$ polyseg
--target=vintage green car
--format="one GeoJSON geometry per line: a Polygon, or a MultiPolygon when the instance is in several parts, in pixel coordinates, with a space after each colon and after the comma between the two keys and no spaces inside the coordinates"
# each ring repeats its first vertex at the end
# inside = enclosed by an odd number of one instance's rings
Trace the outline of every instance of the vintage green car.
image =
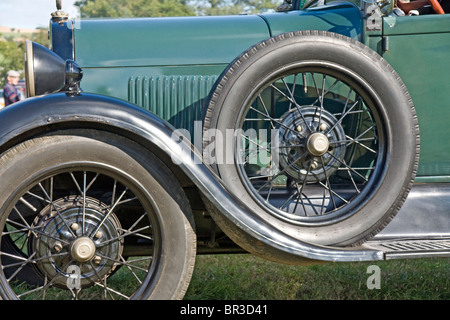
{"type": "Polygon", "coordinates": [[[189,284],[197,254],[247,252],[281,263],[300,264],[322,261],[368,261],[450,255],[450,170],[449,93],[450,15],[442,14],[447,2],[435,0],[405,3],[387,0],[356,3],[311,0],[307,5],[296,0],[282,4],[278,12],[258,15],[207,17],[71,20],[59,9],[52,14],[50,28],[51,50],[28,41],[25,62],[29,98],[0,112],[0,245],[0,298],[7,299],[182,299],[189,284]]]}

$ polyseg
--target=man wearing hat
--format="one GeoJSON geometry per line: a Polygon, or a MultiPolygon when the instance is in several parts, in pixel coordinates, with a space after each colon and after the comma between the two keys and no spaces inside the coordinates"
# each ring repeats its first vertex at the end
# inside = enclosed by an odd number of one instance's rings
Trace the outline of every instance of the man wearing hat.
{"type": "Polygon", "coordinates": [[[3,95],[5,102],[5,107],[13,103],[20,101],[20,97],[19,92],[16,86],[18,85],[20,74],[16,71],[12,70],[7,73],[7,83],[4,88],[3,95]]]}

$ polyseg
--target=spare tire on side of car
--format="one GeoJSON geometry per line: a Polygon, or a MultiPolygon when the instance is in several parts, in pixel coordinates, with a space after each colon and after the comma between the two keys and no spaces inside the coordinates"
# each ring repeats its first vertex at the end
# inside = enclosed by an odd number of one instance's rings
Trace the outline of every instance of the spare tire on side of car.
{"type": "Polygon", "coordinates": [[[416,113],[407,89],[396,72],[381,56],[363,44],[338,34],[316,31],[299,31],[279,35],[257,44],[243,53],[230,64],[215,84],[205,110],[203,151],[205,160],[216,170],[228,190],[248,207],[254,216],[269,223],[275,228],[298,240],[317,244],[345,246],[360,244],[380,231],[396,214],[404,202],[413,183],[418,165],[419,151],[419,131],[416,113]]]}

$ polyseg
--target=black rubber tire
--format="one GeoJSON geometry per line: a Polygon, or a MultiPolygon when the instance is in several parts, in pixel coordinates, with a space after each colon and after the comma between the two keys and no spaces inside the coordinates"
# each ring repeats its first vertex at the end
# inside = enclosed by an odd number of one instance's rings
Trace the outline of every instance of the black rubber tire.
{"type": "MultiPolygon", "coordinates": [[[[217,129],[225,138],[227,129],[239,129],[240,113],[254,101],[264,85],[280,76],[301,68],[316,68],[340,77],[355,85],[374,106],[374,112],[378,118],[377,129],[384,138],[379,154],[381,166],[375,182],[371,177],[371,189],[366,192],[364,197],[356,197],[350,209],[340,215],[320,222],[299,221],[280,216],[271,208],[255,198],[242,176],[236,163],[212,163],[211,165],[217,172],[230,192],[244,203],[252,213],[269,222],[276,228],[298,240],[319,244],[344,246],[360,244],[382,230],[398,211],[404,202],[413,183],[418,165],[419,153],[419,131],[417,117],[409,94],[400,78],[389,64],[374,51],[360,43],[338,34],[316,31],[298,31],[279,35],[257,44],[235,59],[221,75],[210,94],[204,120],[204,161],[211,163],[211,150],[215,150],[216,154],[236,149],[236,141],[233,140],[232,149],[227,144],[227,150],[222,150],[208,134],[208,129],[217,129]]],[[[246,243],[238,243],[245,248],[246,243]]],[[[221,226],[226,232],[227,226],[221,226]]]]}
{"type": "MultiPolygon", "coordinates": [[[[196,239],[193,216],[186,195],[173,174],[162,161],[151,152],[136,143],[118,135],[96,130],[63,130],[20,143],[3,154],[0,159],[0,178],[2,182],[0,196],[0,227],[3,231],[6,219],[23,192],[42,178],[67,169],[76,170],[80,164],[86,166],[91,165],[105,175],[109,174],[119,181],[123,180],[145,206],[145,212],[152,211],[148,216],[155,238],[159,239],[151,265],[149,275],[136,290],[132,298],[140,300],[151,299],[182,299],[188,287],[194,267],[196,254],[196,239]]],[[[6,280],[4,272],[0,268],[0,299],[18,299],[6,280]]],[[[88,299],[97,299],[95,295],[88,299]]]]}

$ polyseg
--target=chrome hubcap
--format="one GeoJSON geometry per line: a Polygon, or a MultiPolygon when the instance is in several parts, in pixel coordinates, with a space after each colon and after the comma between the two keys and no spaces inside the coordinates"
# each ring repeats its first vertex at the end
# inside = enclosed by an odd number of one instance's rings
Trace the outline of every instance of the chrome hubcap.
{"type": "Polygon", "coordinates": [[[311,134],[307,142],[307,149],[310,154],[318,157],[323,155],[328,151],[329,145],[329,141],[327,137],[323,134],[319,132],[318,132],[311,134]]]}
{"type": "Polygon", "coordinates": [[[96,247],[94,243],[90,238],[86,237],[83,237],[76,239],[72,244],[70,252],[73,259],[78,262],[86,262],[90,260],[94,257],[96,251],[96,247]]]}

